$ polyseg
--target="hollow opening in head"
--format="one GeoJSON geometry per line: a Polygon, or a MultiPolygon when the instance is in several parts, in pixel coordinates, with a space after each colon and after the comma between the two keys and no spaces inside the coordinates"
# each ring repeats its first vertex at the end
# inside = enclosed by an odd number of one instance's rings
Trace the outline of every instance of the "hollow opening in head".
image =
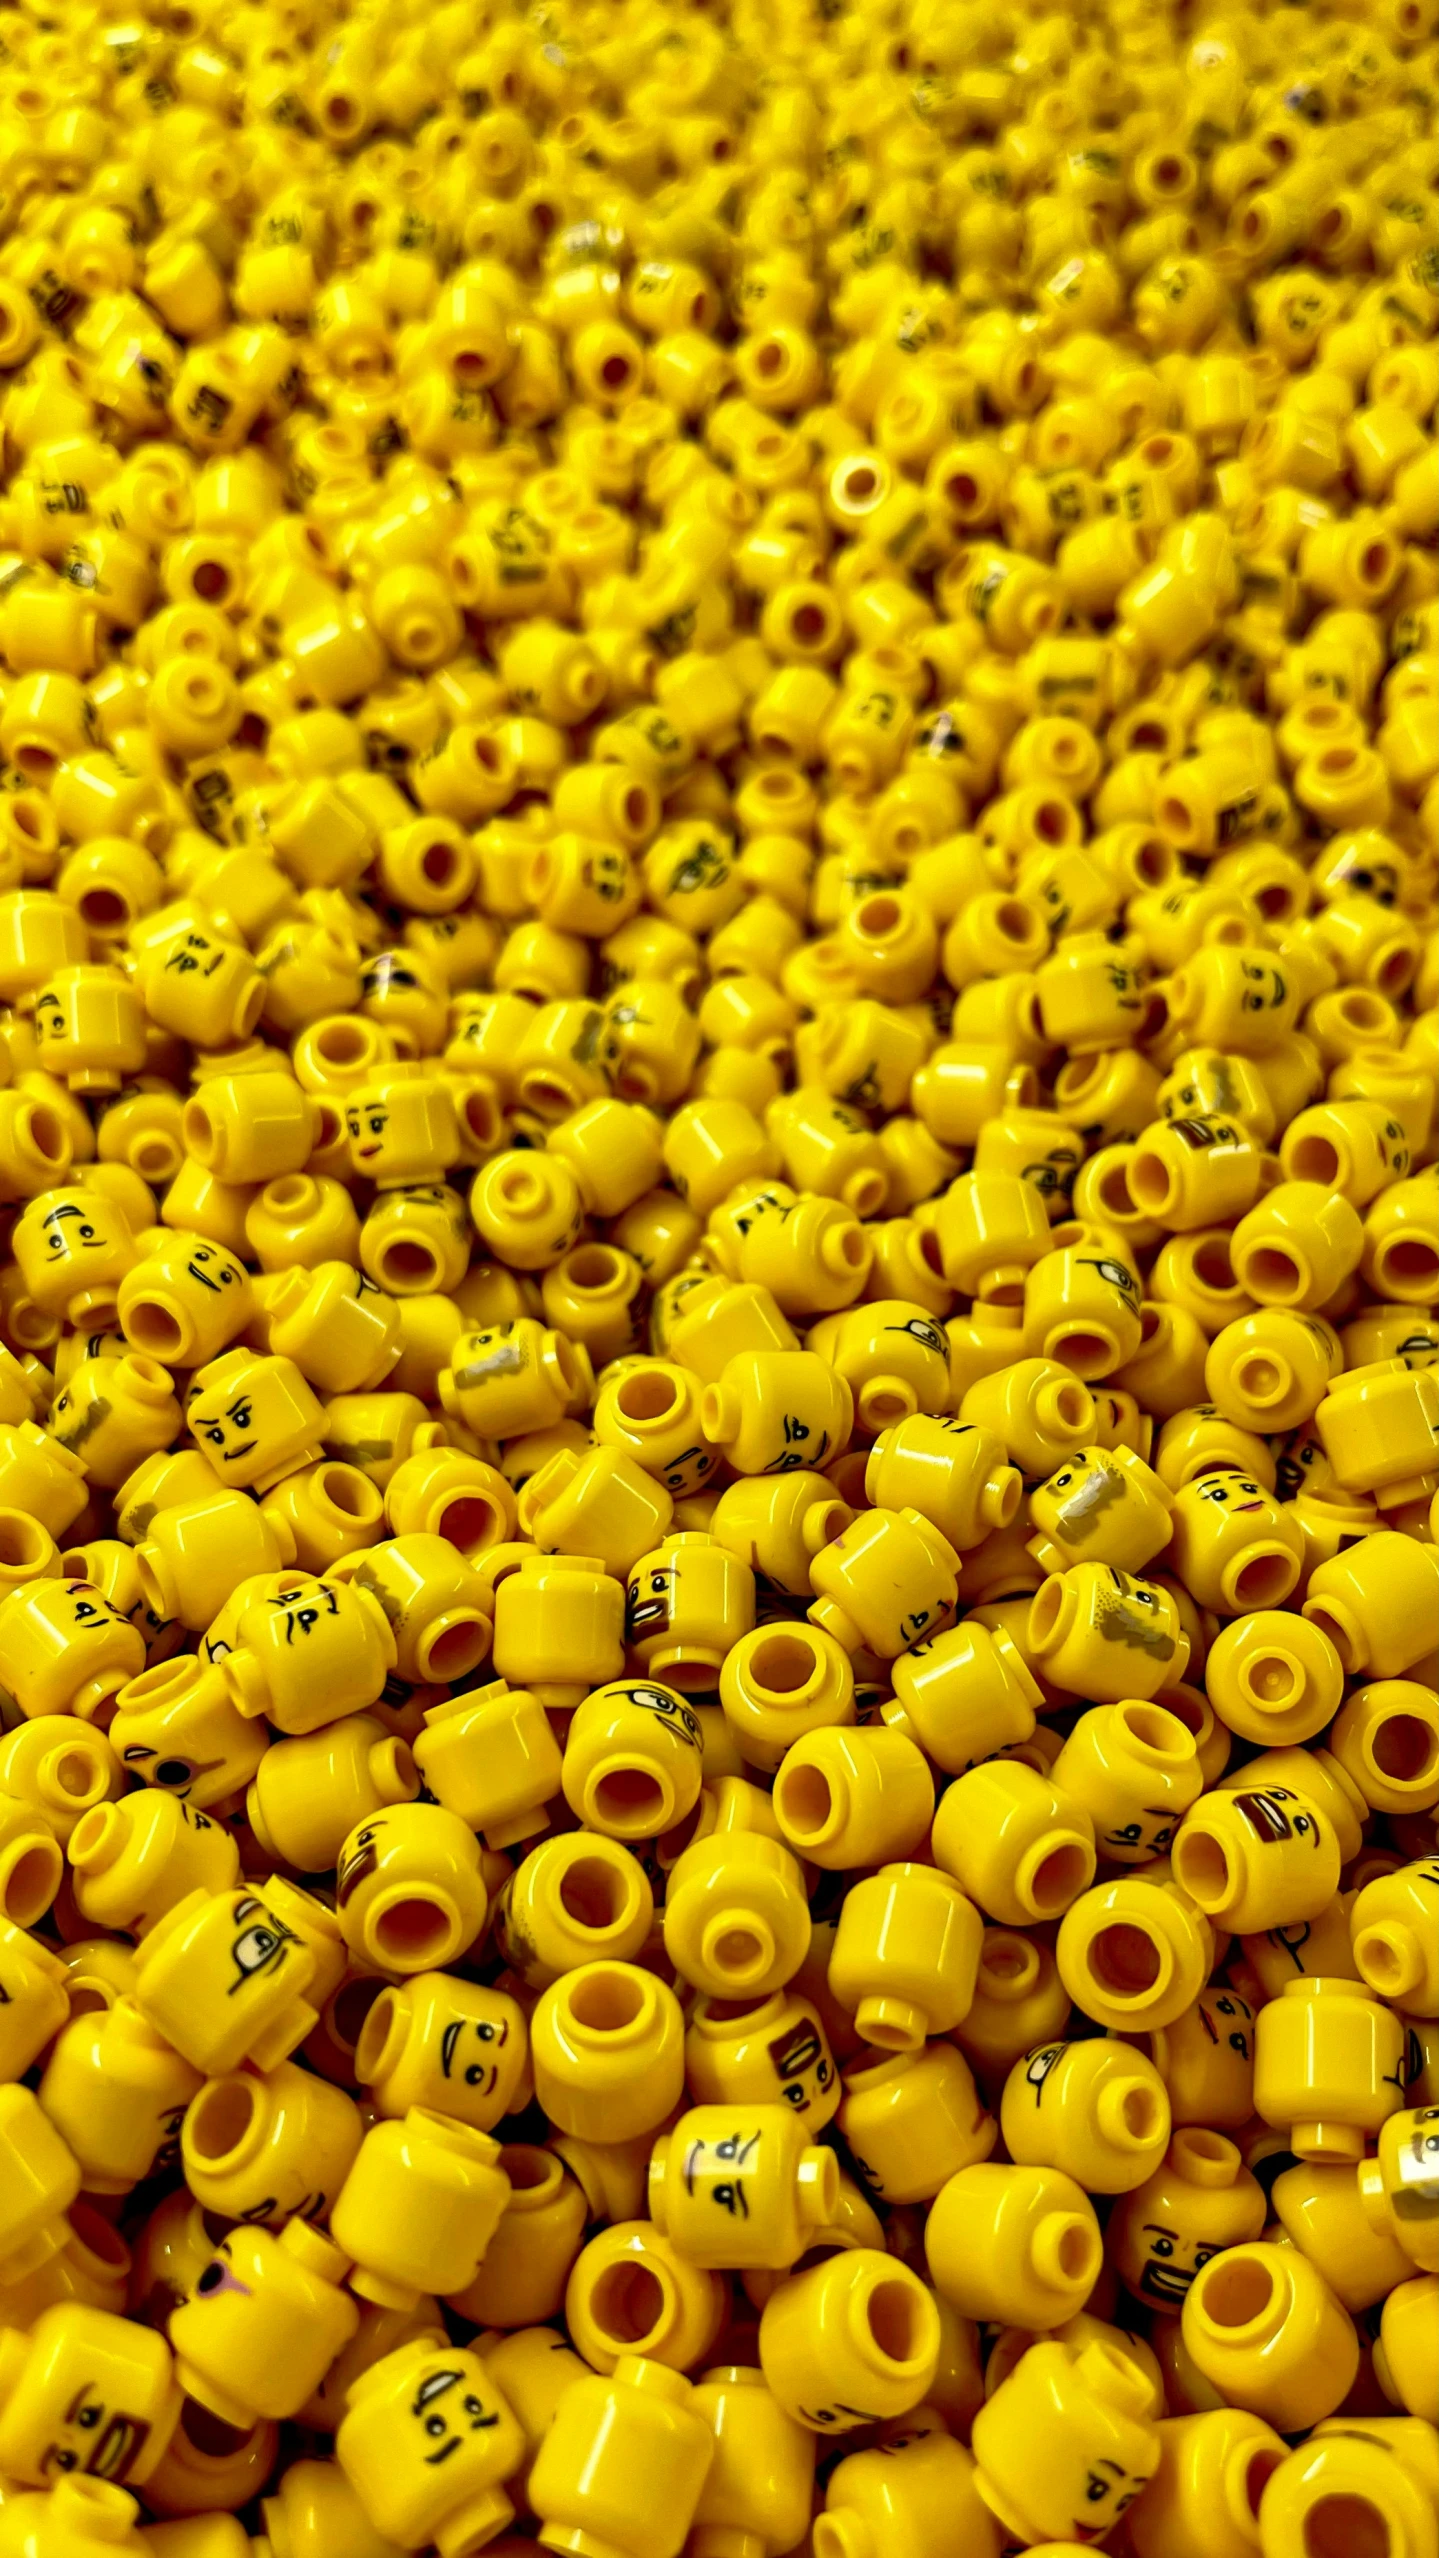
{"type": "Polygon", "coordinates": [[[488,1640],[488,1629],[482,1621],[463,1621],[442,1628],[430,1638],[424,1648],[424,1676],[434,1684],[451,1683],[465,1676],[482,1659],[488,1640]]]}
{"type": "Polygon", "coordinates": [[[1382,1244],[1376,1258],[1378,1265],[1376,1275],[1381,1286],[1401,1290],[1405,1297],[1432,1294],[1439,1285],[1439,1251],[1422,1237],[1401,1235],[1382,1244]]]}
{"type": "Polygon", "coordinates": [[[1232,1879],[1229,1858],[1222,1841],[1203,1829],[1185,1829],[1177,1837],[1173,1853],[1173,1871],[1182,1888],[1205,1909],[1220,1907],[1229,1894],[1232,1879]]]}
{"type": "Polygon", "coordinates": [[[627,1834],[650,1835],[659,1827],[669,1806],[665,1791],[649,1772],[639,1767],[611,1769],[598,1780],[593,1791],[593,1807],[597,1816],[627,1834]]]}
{"type": "Polygon", "coordinates": [[[212,2163],[229,2156],[249,2133],[257,2109],[258,2083],[238,2078],[211,2081],[192,2105],[186,2128],[187,2140],[197,2159],[212,2163]]]}
{"type": "Polygon", "coordinates": [[[1365,1981],[1383,1996],[1397,1996],[1412,1985],[1413,1969],[1407,1949],[1400,1947],[1381,1926],[1361,1931],[1362,1957],[1356,1949],[1365,1981]]]}
{"type": "Polygon", "coordinates": [[[821,1768],[801,1762],[787,1765],[781,1769],[776,1788],[785,1825],[801,1839],[812,1839],[822,1836],[833,1818],[834,1807],[830,1784],[821,1768]]]}
{"type": "Polygon", "coordinates": [[[1159,2133],[1162,2118],[1159,2096],[1154,2089],[1144,2084],[1134,2084],[1125,2090],[1121,2104],[1121,2112],[1126,2131],[1135,2142],[1145,2144],[1153,2141],[1159,2133]]]}
{"type": "Polygon", "coordinates": [[[1398,1783],[1417,1784],[1431,1776],[1439,1755],[1439,1740],[1418,1717],[1396,1712],[1377,1725],[1371,1744],[1371,1755],[1375,1766],[1383,1775],[1398,1783]]]}
{"type": "Polygon", "coordinates": [[[1236,1285],[1227,1237],[1216,1234],[1204,1237],[1192,1250],[1191,1267],[1196,1280],[1211,1293],[1226,1294],[1234,1292],[1236,1285]]]}
{"type": "Polygon", "coordinates": [[[1280,1553],[1269,1553],[1252,1557],[1241,1564],[1234,1577],[1234,1594],[1245,1610],[1277,1608],[1293,1588],[1298,1569],[1293,1557],[1280,1553]]]}
{"type": "Polygon", "coordinates": [[[597,1934],[610,1931],[623,1913],[626,1898],[620,1874],[609,1863],[594,1857],[582,1857],[568,1867],[559,1880],[557,1896],[566,1916],[578,1927],[597,1934]]]}
{"type": "Polygon", "coordinates": [[[894,2280],[881,2280],[875,2287],[866,2301],[865,2314],[871,2337],[878,2351],[890,2361],[906,2365],[915,2358],[918,2340],[918,2303],[912,2287],[894,2280]]]}
{"type": "Polygon", "coordinates": [[[803,602],[795,608],[790,617],[790,633],[792,640],[802,645],[814,646],[824,639],[830,628],[829,617],[820,605],[814,602],[803,602]]]}
{"type": "Polygon", "coordinates": [[[229,571],[220,561],[201,562],[194,571],[191,582],[195,593],[201,601],[219,604],[230,594],[231,582],[229,571]]]}
{"type": "Polygon", "coordinates": [[[1092,1864],[1079,1842],[1067,1842],[1046,1854],[1036,1867],[1031,1884],[1031,1899],[1039,1918],[1046,1918],[1059,1914],[1084,1890],[1093,1870],[1092,1864]]]}
{"type": "Polygon", "coordinates": [[[628,1974],[614,1969],[597,1969],[573,1983],[568,2001],[572,2022],[593,2033],[619,2033],[632,2027],[643,2011],[645,1996],[643,1983],[628,1974]]]}
{"type": "Polygon", "coordinates": [[[1135,1154],[1128,1165],[1127,1187],[1134,1201],[1149,1215],[1161,1214],[1169,1206],[1173,1190],[1173,1181],[1168,1167],[1161,1156],[1150,1150],[1141,1148],[1135,1154]]]}
{"type": "Polygon", "coordinates": [[[592,2320],[611,2345],[622,2351],[637,2351],[658,2332],[668,2307],[665,2287],[652,2267],[632,2261],[622,2261],[605,2267],[594,2283],[590,2304],[592,2320]]]}
{"type": "Polygon", "coordinates": [[[661,1420],[673,1413],[681,1400],[681,1387],[675,1378],[658,1370],[640,1370],[622,1379],[616,1390],[616,1406],[625,1419],[636,1422],[661,1420]]]}
{"type": "Polygon", "coordinates": [[[504,2171],[512,2191],[527,2192],[541,2191],[562,2181],[563,2171],[560,2162],[548,2152],[528,2144],[506,2144],[504,2156],[504,2171]]]}
{"type": "Polygon", "coordinates": [[[332,1509],[347,1518],[367,1521],[377,1517],[383,1506],[383,1501],[375,1486],[357,1468],[337,1463],[322,1467],[315,1479],[315,1490],[332,1509]]]}
{"type": "Polygon", "coordinates": [[[1114,1362],[1115,1345],[1109,1338],[1088,1330],[1076,1329],[1065,1331],[1051,1342],[1051,1355],[1078,1371],[1081,1375],[1096,1374],[1114,1362]]]}
{"type": "Polygon", "coordinates": [[[1257,1247],[1246,1257],[1244,1279],[1251,1293],[1274,1303],[1288,1303],[1304,1292],[1304,1275],[1293,1254],[1281,1245],[1265,1244],[1257,1247]]]}
{"type": "Polygon", "coordinates": [[[332,1067],[349,1067],[367,1060],[373,1052],[373,1034],[367,1025],[345,1018],[337,1018],[319,1025],[312,1035],[316,1056],[332,1067]]]}
{"type": "Polygon", "coordinates": [[[0,1513],[0,1567],[12,1572],[33,1569],[43,1562],[51,1541],[39,1523],[18,1512],[0,1513]]]}
{"type": "Polygon", "coordinates": [[[452,1915],[438,1904],[417,1894],[402,1898],[377,1914],[373,1921],[374,1946],[378,1958],[392,1968],[412,1970],[444,1962],[455,1946],[452,1915]]]}
{"type": "Polygon", "coordinates": [[[864,900],[856,911],[854,918],[856,927],[868,937],[874,939],[890,936],[898,929],[903,919],[903,909],[895,896],[877,895],[864,900]]]}
{"type": "Polygon", "coordinates": [[[1098,1930],[1089,1947],[1089,1968],[1096,1982],[1111,1995],[1122,1998],[1142,1996],[1153,1988],[1160,1977],[1161,1965],[1158,1950],[1147,1930],[1130,1922],[1116,1922],[1098,1930]]]}
{"type": "Polygon", "coordinates": [[[63,1870],[60,1851],[52,1839],[23,1850],[12,1863],[0,1889],[0,1905],[6,1918],[22,1927],[30,1927],[44,1914],[57,1891],[63,1870]]]}
{"type": "Polygon", "coordinates": [[[725,1977],[739,1981],[761,1969],[768,1958],[769,1950],[752,1928],[741,1925],[732,1925],[723,1929],[706,1951],[713,1968],[725,1977]]]}
{"type": "Polygon", "coordinates": [[[768,1693],[777,1695],[792,1694],[808,1684],[815,1673],[815,1652],[799,1633],[778,1633],[769,1636],[756,1647],[750,1658],[750,1672],[756,1686],[768,1693]]]}
{"type": "Polygon", "coordinates": [[[1173,1727],[1175,1718],[1162,1708],[1147,1702],[1127,1702],[1121,1706],[1120,1711],[1124,1725],[1133,1741],[1142,1749],[1172,1755],[1180,1745],[1180,1740],[1173,1727]]]}
{"type": "Polygon", "coordinates": [[[1264,2259],[1235,2251],[1216,2258],[1196,2278],[1196,2289],[1201,2282],[1204,2311],[1213,2323],[1227,2329],[1243,2329],[1265,2314],[1273,2299],[1274,2277],[1264,2259]]]}
{"type": "MultiPolygon", "coordinates": [[[[79,900],[79,911],[88,928],[96,933],[107,934],[125,929],[131,920],[129,905],[113,888],[96,886],[83,891],[79,900]]],[[[28,812],[18,811],[13,821],[25,832],[33,832],[33,823],[25,824],[28,812]]]]}
{"type": "Polygon", "coordinates": [[[500,1518],[494,1504],[482,1494],[469,1494],[453,1500],[445,1506],[438,1523],[438,1533],[459,1550],[468,1554],[500,1540],[501,1529],[500,1518]]]}
{"type": "Polygon", "coordinates": [[[1362,2494],[1347,2492],[1323,2496],[1303,2514],[1302,2558],[1396,2558],[1396,2547],[1387,2518],[1379,2506],[1362,2494]]]}
{"type": "Polygon", "coordinates": [[[403,1292],[433,1292],[438,1288],[441,1271],[438,1255],[430,1245],[416,1238],[394,1238],[385,1243],[378,1256],[382,1281],[386,1287],[403,1292]]]}
{"type": "Polygon", "coordinates": [[[577,1289],[587,1292],[597,1292],[609,1289],[623,1276],[623,1265],[619,1254],[609,1246],[589,1243],[570,1252],[565,1264],[566,1275],[577,1289]]]}

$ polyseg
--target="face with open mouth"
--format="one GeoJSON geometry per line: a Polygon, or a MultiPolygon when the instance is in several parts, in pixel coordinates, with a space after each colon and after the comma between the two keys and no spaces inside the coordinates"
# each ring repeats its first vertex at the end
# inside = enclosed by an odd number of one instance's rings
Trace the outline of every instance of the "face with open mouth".
{"type": "Polygon", "coordinates": [[[48,2482],[71,2472],[116,2483],[123,2482],[143,2449],[151,2429],[147,2420],[109,2408],[100,2390],[88,2381],[76,2390],[59,2416],[53,2437],[37,2464],[48,2482]]]}

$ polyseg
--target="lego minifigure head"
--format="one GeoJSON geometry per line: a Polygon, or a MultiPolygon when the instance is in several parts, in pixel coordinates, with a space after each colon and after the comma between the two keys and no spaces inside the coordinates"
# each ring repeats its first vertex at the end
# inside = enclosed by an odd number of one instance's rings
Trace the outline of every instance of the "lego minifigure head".
{"type": "Polygon", "coordinates": [[[132,2475],[144,2479],[161,2458],[181,2405],[172,2379],[169,2354],[160,2338],[107,2311],[69,2301],[42,2312],[27,2337],[8,2329],[0,2340],[0,2454],[8,2478],[48,2488],[71,2472],[120,2484],[132,2475]]]}
{"type": "Polygon", "coordinates": [[[433,2333],[414,2339],[382,2358],[352,2384],[349,2408],[335,2440],[340,2465],[361,2494],[373,2522],[408,2545],[438,2537],[475,2550],[511,2517],[512,2508],[498,2483],[517,2467],[525,2446],[517,2423],[478,2355],[433,2333]]]}
{"type": "Polygon", "coordinates": [[[1176,2133],[1160,2166],[1144,2184],[1121,2197],[1109,2225],[1109,2248],[1117,2270],[1130,2293],[1157,2310],[1177,2315],[1199,2270],[1219,2251],[1259,2235],[1265,2217],[1265,2197],[1234,2144],[1216,2132],[1191,2126],[1176,2133]]]}
{"type": "Polygon", "coordinates": [[[357,1086],[345,1099],[345,1126],[355,1175],[384,1187],[439,1181],[459,1157],[460,1145],[455,1105],[446,1086],[436,1076],[398,1076],[389,1074],[357,1086]]]}
{"type": "Polygon", "coordinates": [[[1030,2347],[974,2420],[973,2439],[981,2495],[1006,2525],[1032,2540],[1036,2533],[1085,2546],[1102,2542],[1155,2474],[1160,2454],[1150,2383],[1136,2365],[1103,2341],[1089,2342],[1077,2350],[1055,2338],[1030,2347]]]}
{"type": "Polygon", "coordinates": [[[222,1355],[195,1374],[186,1402],[186,1420],[192,1436],[224,1485],[245,1487],[273,1482],[321,1453],[321,1407],[294,1362],[237,1348],[222,1355]]]}

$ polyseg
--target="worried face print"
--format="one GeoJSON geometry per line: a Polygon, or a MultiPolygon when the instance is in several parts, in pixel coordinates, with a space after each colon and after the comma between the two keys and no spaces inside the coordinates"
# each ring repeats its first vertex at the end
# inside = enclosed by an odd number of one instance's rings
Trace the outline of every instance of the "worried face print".
{"type": "Polygon", "coordinates": [[[488,2408],[474,2389],[468,2386],[465,2370],[443,2364],[425,2374],[417,2386],[410,2409],[426,2447],[421,2455],[427,2468],[436,2468],[462,2450],[464,2435],[488,2432],[499,2424],[498,2410],[488,2408]]]}
{"type": "Polygon", "coordinates": [[[237,1995],[254,1979],[278,1972],[300,1940],[269,1912],[258,1899],[241,1894],[233,1904],[232,1919],[236,1932],[230,1949],[235,1975],[227,1994],[237,1995]]]}

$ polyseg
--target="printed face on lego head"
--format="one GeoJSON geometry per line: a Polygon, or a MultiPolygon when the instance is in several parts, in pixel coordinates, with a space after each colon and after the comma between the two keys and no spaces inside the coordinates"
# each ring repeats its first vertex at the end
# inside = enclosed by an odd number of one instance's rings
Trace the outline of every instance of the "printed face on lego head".
{"type": "Polygon", "coordinates": [[[624,1691],[632,1704],[653,1715],[689,1746],[698,1750],[702,1745],[702,1728],[695,1714],[675,1693],[659,1685],[637,1683],[624,1691]]]}
{"type": "Polygon", "coordinates": [[[1076,1150],[1055,1146],[1042,1159],[1023,1165],[1021,1176],[1046,1198],[1059,1196],[1067,1197],[1072,1187],[1079,1163],[1079,1156],[1076,1150]]]}
{"type": "Polygon", "coordinates": [[[235,1898],[231,1910],[233,1937],[230,1950],[233,1973],[227,1994],[233,1996],[242,1992],[252,1980],[275,1974],[300,1942],[258,1899],[243,1893],[235,1898]]]}
{"type": "Polygon", "coordinates": [[[661,1566],[643,1569],[631,1575],[626,1594],[626,1640],[633,1644],[667,1631],[672,1622],[675,1575],[673,1567],[661,1566]]]}
{"type": "Polygon", "coordinates": [[[125,2479],[143,2449],[151,2430],[149,2422],[108,2405],[104,2390],[88,2380],[72,2390],[63,2404],[45,2408],[41,2421],[50,2427],[50,2439],[37,2464],[42,2476],[52,2486],[60,2476],[73,2473],[118,2484],[125,2479]]]}
{"type": "Polygon", "coordinates": [[[242,1463],[256,1451],[264,1427],[265,1371],[257,1366],[246,1371],[244,1378],[234,1377],[207,1390],[193,1391],[187,1401],[186,1418],[193,1437],[217,1472],[242,1463]]]}
{"type": "Polygon", "coordinates": [[[366,1100],[351,1100],[346,1112],[346,1129],[352,1157],[358,1170],[371,1170],[386,1156],[390,1114],[387,1104],[377,1098],[366,1100]]]}
{"type": "Polygon", "coordinates": [[[1128,1305],[1137,1307],[1140,1296],[1139,1282],[1126,1264],[1110,1256],[1093,1257],[1081,1255],[1078,1266],[1092,1268],[1104,1283],[1116,1289],[1128,1305]]]}
{"type": "Polygon", "coordinates": [[[1278,1845],[1291,1838],[1304,1842],[1317,1850],[1321,1844],[1320,1825],[1311,1807],[1306,1807],[1301,1798],[1286,1788],[1272,1787],[1267,1789],[1233,1794],[1232,1800],[1255,1840],[1262,1845],[1278,1845]]]}
{"type": "Polygon", "coordinates": [[[1141,2225],[1135,2251],[1141,2250],[1137,2287],[1143,2297],[1171,2309],[1180,2309],[1196,2274],[1220,2249],[1218,2243],[1186,2236],[1176,2227],[1161,2220],[1141,2225]]]}
{"type": "Polygon", "coordinates": [[[143,1784],[172,1793],[183,1801],[188,1800],[196,1783],[223,1767],[222,1760],[198,1760],[140,1743],[126,1745],[121,1754],[122,1764],[131,1769],[143,1784]]]}
{"type": "Polygon", "coordinates": [[[767,2053],[778,2084],[778,2097],[795,2113],[801,2116],[828,2096],[835,2083],[835,2064],[819,2020],[801,2016],[785,2027],[784,2031],[767,2044],[767,2053]]]}
{"type": "Polygon", "coordinates": [[[1124,1497],[1124,1476],[1103,1451],[1092,1449],[1078,1451],[1042,1486],[1037,1496],[1052,1505],[1054,1521],[1069,1543],[1081,1544],[1094,1532],[1105,1512],[1124,1497]]]}
{"type": "Polygon", "coordinates": [[[1417,2112],[1410,2129],[1399,2150],[1397,2164],[1398,2174],[1392,2203],[1397,2217],[1406,2220],[1431,2220],[1439,2214],[1439,2108],[1428,2108],[1417,2112]]]}
{"type": "Polygon", "coordinates": [[[1096,2456],[1086,2464],[1077,2511],[1069,2526],[1072,2537],[1083,2543],[1098,2542],[1110,2532],[1121,2515],[1149,2483],[1147,2478],[1130,2472],[1108,2457],[1096,2456]]]}
{"type": "Polygon", "coordinates": [[[104,1212],[98,1200],[93,1204],[66,1199],[47,1210],[40,1220],[47,1258],[55,1262],[70,1256],[104,1251],[115,1239],[105,1228],[104,1212]]]}
{"type": "Polygon", "coordinates": [[[499,2422],[498,2411],[487,2405],[474,2383],[480,2369],[474,2357],[466,2357],[467,2368],[457,2361],[437,2360],[422,2367],[409,2403],[409,2412],[418,2427],[421,2458],[427,2467],[438,2468],[462,2450],[466,2437],[491,2431],[499,2422]]]}
{"type": "Polygon", "coordinates": [[[129,1620],[95,1586],[82,1582],[69,1584],[72,1627],[77,1635],[100,1633],[110,1624],[128,1624],[129,1620]]]}
{"type": "Polygon", "coordinates": [[[218,1294],[242,1281],[245,1275],[242,1265],[221,1247],[210,1243],[199,1243],[190,1255],[185,1265],[186,1274],[202,1289],[218,1294]]]}
{"type": "Polygon", "coordinates": [[[499,2081],[499,2057],[507,2045],[510,2033],[509,2020],[502,2017],[494,2019],[453,2018],[444,2025],[440,2038],[440,2066],[443,2079],[476,2090],[483,2096],[493,2092],[499,2081]]]}
{"type": "Polygon", "coordinates": [[[1094,1616],[1096,1630],[1107,1640],[1133,1646],[1160,1661],[1169,1661],[1176,1647],[1166,1625],[1164,1593],[1125,1574],[1116,1567],[1108,1567],[1107,1585],[1097,1595],[1094,1616]]]}
{"type": "Polygon", "coordinates": [[[1245,959],[1241,967],[1242,988],[1240,1005],[1245,1013],[1258,1013],[1283,1006],[1287,995],[1286,981],[1278,968],[1245,959]]]}
{"type": "Polygon", "coordinates": [[[230,2240],[220,2241],[214,2255],[197,2278],[193,2297],[197,2300],[217,2300],[228,2293],[245,2300],[253,2296],[251,2287],[238,2276],[233,2266],[230,2240]]]}
{"type": "Polygon", "coordinates": [[[359,1886],[378,1868],[380,1842],[384,1827],[383,1816],[376,1816],[353,1833],[343,1847],[336,1874],[336,1905],[342,1911],[359,1886]]]}
{"type": "Polygon", "coordinates": [[[1202,1475],[1192,1488],[1195,1500],[1234,1516],[1264,1515],[1273,1507],[1262,1486],[1240,1469],[1221,1469],[1202,1475]]]}

